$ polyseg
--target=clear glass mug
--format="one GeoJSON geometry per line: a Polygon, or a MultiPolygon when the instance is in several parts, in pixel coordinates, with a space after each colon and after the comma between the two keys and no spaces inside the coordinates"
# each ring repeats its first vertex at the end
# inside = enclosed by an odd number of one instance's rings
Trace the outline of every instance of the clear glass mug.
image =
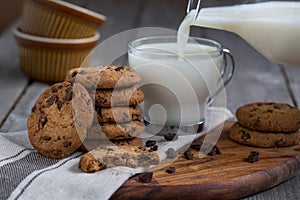
{"type": "Polygon", "coordinates": [[[146,95],[143,104],[143,112],[144,120],[154,125],[175,126],[193,126],[203,124],[205,120],[205,111],[207,107],[212,101],[214,97],[228,84],[232,77],[234,72],[234,60],[229,50],[223,48],[221,44],[215,41],[203,38],[189,38],[183,55],[178,55],[177,36],[156,36],[142,38],[132,41],[128,46],[128,55],[129,65],[137,71],[142,77],[142,81],[139,85],[146,95]],[[231,66],[228,65],[228,57],[231,61],[231,66]]]}

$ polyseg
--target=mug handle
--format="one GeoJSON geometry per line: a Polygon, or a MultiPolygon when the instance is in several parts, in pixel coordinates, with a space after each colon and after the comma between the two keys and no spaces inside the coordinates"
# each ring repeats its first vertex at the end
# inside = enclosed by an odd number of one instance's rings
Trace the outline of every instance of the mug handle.
{"type": "Polygon", "coordinates": [[[226,78],[220,86],[209,98],[207,102],[208,107],[212,103],[214,98],[226,87],[231,80],[233,76],[235,69],[235,62],[233,57],[229,49],[225,49],[225,48],[222,50],[224,54],[224,67],[222,68],[221,75],[222,80],[226,74],[226,73],[228,70],[228,59],[230,59],[231,65],[231,66],[229,70],[231,70],[227,73],[227,77],[226,78]]]}

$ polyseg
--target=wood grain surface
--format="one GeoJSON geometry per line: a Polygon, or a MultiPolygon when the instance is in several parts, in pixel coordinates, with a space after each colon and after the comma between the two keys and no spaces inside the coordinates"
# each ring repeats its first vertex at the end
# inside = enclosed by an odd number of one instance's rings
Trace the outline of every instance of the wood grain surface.
{"type": "Polygon", "coordinates": [[[113,199],[205,199],[235,199],[254,194],[272,187],[285,181],[296,175],[300,167],[300,145],[284,148],[256,148],[242,145],[234,142],[228,139],[228,130],[233,122],[226,122],[220,139],[217,144],[221,151],[221,155],[209,156],[200,159],[194,150],[195,159],[189,161],[182,156],[170,165],[158,170],[154,171],[152,182],[148,183],[142,183],[138,180],[138,176],[133,177],[123,184],[121,188],[110,198],[113,199]],[[260,154],[258,162],[250,163],[245,160],[251,151],[258,151],[260,154]],[[171,166],[176,168],[175,173],[171,174],[166,173],[165,170],[171,166]]]}

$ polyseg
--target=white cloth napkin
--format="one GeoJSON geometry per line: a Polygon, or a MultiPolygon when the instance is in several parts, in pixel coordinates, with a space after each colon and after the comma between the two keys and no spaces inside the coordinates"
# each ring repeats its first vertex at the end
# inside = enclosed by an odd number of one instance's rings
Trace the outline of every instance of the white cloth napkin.
{"type": "MultiPolygon", "coordinates": [[[[32,200],[37,199],[51,200],[56,199],[68,199],[79,200],[87,199],[91,200],[96,199],[109,199],[114,192],[127,180],[133,175],[147,170],[147,168],[139,168],[135,169],[124,167],[109,168],[92,174],[82,172],[78,167],[78,163],[82,153],[77,152],[62,160],[58,160],[46,158],[37,153],[30,143],[27,136],[27,131],[7,133],[0,133],[0,199],[28,199],[32,200]]],[[[210,130],[232,117],[232,113],[226,108],[208,108],[206,115],[206,124],[203,131],[198,134],[180,135],[176,141],[168,142],[161,136],[152,136],[152,134],[145,132],[142,136],[144,140],[153,139],[157,140],[159,148],[158,153],[162,161],[166,156],[165,151],[171,147],[177,150],[191,143],[196,138],[201,136],[210,130]]],[[[219,135],[208,137],[211,142],[217,141],[219,135]]]]}

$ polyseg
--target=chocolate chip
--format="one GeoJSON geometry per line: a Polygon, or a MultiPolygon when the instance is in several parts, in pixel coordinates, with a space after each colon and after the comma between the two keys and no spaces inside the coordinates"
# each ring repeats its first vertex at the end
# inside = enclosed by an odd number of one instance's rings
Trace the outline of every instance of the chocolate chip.
{"type": "Polygon", "coordinates": [[[83,70],[82,70],[78,72],[78,74],[85,75],[87,72],[83,70]]]}
{"type": "Polygon", "coordinates": [[[265,110],[270,113],[273,113],[273,110],[269,109],[265,110]]]}
{"type": "Polygon", "coordinates": [[[141,149],[139,150],[146,151],[146,147],[142,146],[137,148],[141,149]]]}
{"type": "Polygon", "coordinates": [[[178,138],[177,134],[171,133],[166,133],[168,134],[164,134],[164,136],[165,140],[170,141],[172,141],[178,139],[178,138]]]}
{"type": "Polygon", "coordinates": [[[122,66],[115,68],[115,71],[120,71],[124,69],[124,67],[122,66]]]}
{"type": "Polygon", "coordinates": [[[31,112],[35,112],[37,108],[36,109],[36,105],[34,105],[31,110],[31,112]]]}
{"type": "Polygon", "coordinates": [[[261,124],[261,120],[259,119],[257,119],[252,123],[253,127],[256,127],[260,125],[261,124]]]}
{"type": "Polygon", "coordinates": [[[96,109],[97,113],[101,119],[103,117],[101,109],[101,107],[97,107],[96,109]]]}
{"type": "Polygon", "coordinates": [[[46,102],[48,105],[49,106],[53,105],[56,101],[57,103],[58,97],[56,96],[51,96],[46,102]]]}
{"type": "Polygon", "coordinates": [[[251,163],[257,162],[259,159],[259,152],[255,151],[251,151],[249,154],[248,158],[247,159],[248,162],[251,163]]]}
{"type": "Polygon", "coordinates": [[[57,101],[57,107],[60,111],[62,107],[64,103],[65,102],[59,101],[57,101]]]}
{"type": "Polygon", "coordinates": [[[155,145],[156,145],[156,140],[147,140],[146,143],[146,147],[151,147],[155,145]]]}
{"type": "Polygon", "coordinates": [[[191,160],[195,157],[194,156],[191,151],[191,150],[190,146],[184,153],[185,158],[189,160],[191,160]]]}
{"type": "Polygon", "coordinates": [[[281,110],[280,109],[282,108],[280,106],[276,105],[274,105],[273,108],[281,110]]]}
{"type": "Polygon", "coordinates": [[[208,155],[212,156],[217,154],[221,154],[221,152],[219,148],[215,145],[213,145],[209,143],[205,142],[207,143],[203,143],[201,147],[201,151],[202,149],[205,153],[208,152],[207,155],[208,155]]]}
{"type": "Polygon", "coordinates": [[[43,140],[50,141],[51,139],[51,137],[49,136],[42,136],[41,140],[42,139],[43,140]]]}
{"type": "Polygon", "coordinates": [[[132,120],[134,120],[134,121],[139,119],[140,115],[138,114],[132,114],[132,120]]]}
{"type": "Polygon", "coordinates": [[[73,73],[72,71],[71,77],[75,77],[78,73],[78,71],[74,71],[73,73]]]}
{"type": "Polygon", "coordinates": [[[65,142],[63,146],[66,148],[71,146],[72,144],[72,142],[65,142]]]}
{"type": "Polygon", "coordinates": [[[242,139],[245,140],[251,139],[251,135],[245,132],[243,132],[242,135],[242,139]]]}
{"type": "Polygon", "coordinates": [[[145,172],[143,173],[142,173],[138,176],[140,181],[144,183],[150,183],[152,181],[153,173],[154,172],[145,172]]]}
{"type": "Polygon", "coordinates": [[[173,148],[169,148],[166,152],[166,157],[170,159],[173,159],[177,157],[177,153],[176,152],[173,148]]]}
{"type": "Polygon", "coordinates": [[[52,92],[55,93],[59,90],[54,86],[52,86],[51,89],[52,92]]]}
{"type": "Polygon", "coordinates": [[[44,106],[41,106],[38,108],[40,113],[43,114],[45,113],[43,109],[44,109],[44,106]]]}
{"type": "Polygon", "coordinates": [[[40,124],[42,128],[46,125],[47,121],[48,121],[46,117],[41,117],[39,120],[39,124],[40,124]]]}
{"type": "Polygon", "coordinates": [[[218,146],[214,145],[213,146],[209,153],[208,154],[208,155],[213,156],[217,154],[220,155],[221,153],[220,148],[219,150],[218,146]]]}
{"type": "Polygon", "coordinates": [[[54,150],[52,153],[56,156],[61,156],[62,155],[62,151],[60,150],[54,150]]]}
{"type": "Polygon", "coordinates": [[[170,174],[171,174],[175,172],[175,167],[170,167],[165,171],[170,174]]]}
{"type": "Polygon", "coordinates": [[[193,149],[194,149],[198,151],[200,150],[203,143],[202,141],[195,140],[191,143],[190,148],[193,149]]]}
{"type": "Polygon", "coordinates": [[[106,103],[107,101],[107,100],[103,98],[99,98],[101,99],[97,100],[98,103],[106,103]]]}
{"type": "Polygon", "coordinates": [[[151,152],[159,150],[158,149],[158,145],[155,145],[151,147],[149,151],[151,152]]]}
{"type": "Polygon", "coordinates": [[[66,93],[65,100],[69,101],[72,100],[73,90],[72,92],[72,87],[71,86],[66,89],[66,93]]]}

